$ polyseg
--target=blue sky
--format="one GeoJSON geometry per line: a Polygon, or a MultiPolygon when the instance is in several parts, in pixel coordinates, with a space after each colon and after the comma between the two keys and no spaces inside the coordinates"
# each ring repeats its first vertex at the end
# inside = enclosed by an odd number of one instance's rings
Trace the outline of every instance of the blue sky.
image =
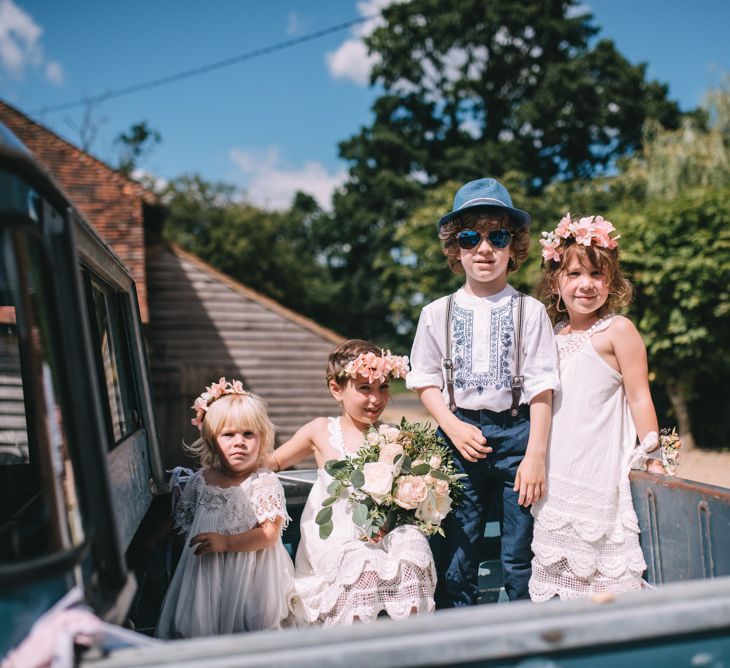
{"type": "MultiPolygon", "coordinates": [[[[208,179],[228,181],[245,190],[247,198],[261,206],[286,207],[297,188],[311,193],[326,207],[333,188],[345,179],[347,165],[338,158],[337,144],[371,121],[370,107],[378,92],[366,86],[368,67],[360,37],[372,24],[362,24],[303,44],[182,81],[100,103],[93,108],[91,118],[98,129],[90,151],[113,165],[118,155],[113,138],[142,119],[162,134],[163,142],[143,161],[143,168],[164,179],[196,171],[208,179]]],[[[96,0],[0,0],[0,96],[77,144],[84,108],[49,113],[42,109],[219,61],[374,13],[389,0],[271,0],[265,3],[245,0],[127,0],[113,3],[96,0]]],[[[730,48],[726,32],[730,22],[730,3],[725,0],[696,0],[691,3],[672,0],[592,0],[586,4],[602,28],[601,37],[611,38],[630,62],[647,62],[649,76],[669,84],[671,96],[686,110],[699,104],[708,86],[719,84],[723,72],[730,72],[730,48]]]]}

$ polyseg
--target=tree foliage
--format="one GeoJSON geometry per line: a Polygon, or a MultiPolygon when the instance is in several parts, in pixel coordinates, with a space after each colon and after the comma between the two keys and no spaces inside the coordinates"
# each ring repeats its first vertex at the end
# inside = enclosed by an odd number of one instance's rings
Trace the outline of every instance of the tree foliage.
{"type": "MultiPolygon", "coordinates": [[[[650,117],[669,127],[678,128],[680,113],[675,103],[668,100],[666,86],[646,80],[645,65],[631,65],[609,41],[591,42],[598,30],[589,14],[577,14],[578,4],[572,0],[548,0],[526,3],[515,0],[416,0],[388,5],[383,11],[384,24],[365,40],[377,62],[371,79],[384,90],[373,106],[374,122],[340,145],[341,156],[350,162],[349,180],[334,200],[334,223],[321,237],[336,281],[344,331],[392,345],[409,345],[413,323],[412,308],[405,313],[390,308],[391,304],[416,306],[420,295],[429,295],[428,286],[407,298],[407,290],[416,284],[410,270],[426,275],[412,257],[418,246],[430,247],[435,242],[435,228],[412,220],[413,212],[433,214],[432,225],[452,204],[441,187],[485,176],[511,177],[519,194],[537,196],[555,181],[599,174],[619,156],[635,151],[642,141],[641,126],[650,117]],[[428,234],[432,241],[418,240],[417,234],[428,234]]],[[[445,284],[452,279],[439,270],[445,284]]]]}
{"type": "Polygon", "coordinates": [[[117,169],[126,175],[130,175],[138,165],[140,160],[162,141],[161,134],[156,130],[148,126],[146,120],[132,125],[128,131],[119,133],[115,139],[115,143],[120,147],[120,155],[117,169]]]}
{"type": "Polygon", "coordinates": [[[225,184],[207,182],[199,176],[185,176],[172,181],[161,194],[169,212],[165,224],[165,236],[223,272],[285,305],[322,323],[329,323],[331,319],[334,287],[324,263],[317,257],[317,245],[313,238],[324,214],[311,196],[298,193],[288,211],[266,211],[240,200],[234,188],[225,184]]]}

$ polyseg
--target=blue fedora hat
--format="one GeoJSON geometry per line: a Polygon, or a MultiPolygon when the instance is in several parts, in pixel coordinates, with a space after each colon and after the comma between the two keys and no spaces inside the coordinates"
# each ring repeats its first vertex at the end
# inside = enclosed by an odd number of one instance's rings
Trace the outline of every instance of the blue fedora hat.
{"type": "Polygon", "coordinates": [[[505,209],[518,227],[529,226],[531,218],[527,212],[517,209],[513,206],[511,198],[506,188],[496,180],[491,178],[483,178],[466,183],[456,192],[452,211],[441,218],[437,225],[437,229],[441,230],[442,226],[463,212],[474,208],[493,207],[505,209]]]}

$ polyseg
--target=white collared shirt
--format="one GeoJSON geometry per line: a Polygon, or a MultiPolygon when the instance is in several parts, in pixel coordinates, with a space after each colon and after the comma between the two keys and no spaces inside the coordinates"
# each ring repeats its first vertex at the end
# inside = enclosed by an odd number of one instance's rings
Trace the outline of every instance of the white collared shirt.
{"type": "MultiPolygon", "coordinates": [[[[484,298],[468,295],[462,287],[455,294],[452,321],[452,359],[454,363],[454,387],[456,403],[460,408],[502,411],[511,408],[511,384],[514,362],[514,317],[517,291],[509,285],[497,294],[484,298]]],[[[558,390],[559,384],[557,348],[551,324],[543,305],[533,297],[525,296],[524,303],[522,334],[522,373],[525,379],[520,403],[528,403],[538,394],[547,389],[558,390]]],[[[445,355],[446,341],[445,325],[448,295],[429,304],[422,309],[411,353],[411,370],[406,379],[407,388],[414,390],[432,386],[440,388],[447,403],[448,397],[442,363],[445,355]]]]}

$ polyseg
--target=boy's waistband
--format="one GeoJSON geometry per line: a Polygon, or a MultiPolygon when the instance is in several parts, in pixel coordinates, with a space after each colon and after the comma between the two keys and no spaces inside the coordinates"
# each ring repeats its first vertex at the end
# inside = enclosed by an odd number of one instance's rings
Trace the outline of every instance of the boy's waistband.
{"type": "Polygon", "coordinates": [[[487,409],[468,409],[457,407],[456,414],[464,417],[472,421],[481,423],[504,424],[509,424],[520,418],[525,419],[529,419],[530,415],[530,409],[529,404],[520,404],[518,408],[518,414],[514,419],[511,415],[511,409],[507,409],[498,412],[487,409]]]}

